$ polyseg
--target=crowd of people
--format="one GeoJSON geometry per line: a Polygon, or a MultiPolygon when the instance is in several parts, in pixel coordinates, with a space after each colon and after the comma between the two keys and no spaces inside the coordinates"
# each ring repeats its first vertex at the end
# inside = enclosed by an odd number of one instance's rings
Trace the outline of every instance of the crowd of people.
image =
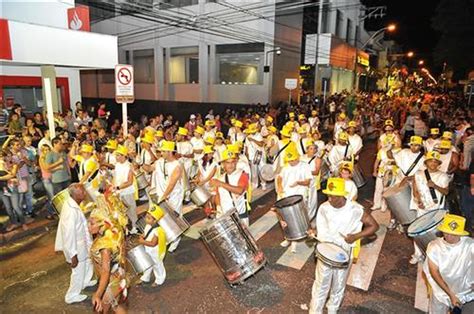
{"type": "MultiPolygon", "coordinates": [[[[35,113],[32,119],[25,117],[19,104],[9,112],[3,111],[0,130],[10,135],[4,144],[0,157],[0,179],[3,203],[11,222],[8,231],[20,226],[27,229],[28,216],[33,217],[33,192],[35,183],[41,181],[49,201],[47,218],[55,219],[54,196],[67,189],[71,196],[60,215],[56,250],[62,250],[73,269],[70,286],[65,299],[67,303],[84,301],[82,289],[95,283],[92,278],[93,263],[100,282],[92,300],[96,310],[110,309],[121,311],[128,283],[124,276],[123,242],[129,237],[142,233],[139,239],[155,262],[155,266],[142,276],[140,282],[149,282],[153,271],[156,286],[163,284],[167,275],[162,262],[166,251],[172,252],[178,248],[180,237],[167,245],[158,223],[163,213],[151,203],[146,216],[146,229],[139,230],[136,201],[156,197],[158,202],[165,201],[180,215],[194,185],[203,187],[213,195],[203,208],[209,221],[236,208],[242,224],[249,226],[252,194],[258,188],[267,189],[269,182],[274,180],[278,200],[294,195],[301,195],[307,207],[312,229],[307,232],[321,241],[335,243],[348,252],[357,251],[362,238],[374,235],[379,226],[371,214],[372,210],[390,210],[381,194],[390,187],[399,184],[410,184],[412,192],[410,209],[420,216],[432,210],[446,210],[447,214],[439,229],[445,234],[424,252],[415,243],[411,263],[423,262],[432,288],[430,311],[444,314],[448,309],[474,300],[472,265],[474,243],[468,235],[473,229],[474,179],[473,153],[474,147],[473,112],[466,108],[458,96],[433,90],[423,93],[413,90],[402,95],[388,96],[383,93],[341,93],[329,97],[324,105],[317,97],[298,105],[258,106],[208,114],[194,113],[185,122],[172,115],[142,116],[139,122],[129,122],[126,136],[119,120],[110,120],[105,104],[99,103],[96,114],[76,103],[77,111],[55,116],[56,138],[51,138],[41,113],[35,113]],[[366,140],[377,141],[377,154],[373,172],[376,184],[371,210],[367,210],[357,202],[360,176],[359,158],[366,140]],[[111,205],[119,197],[122,207],[99,206],[91,211],[87,225],[81,204],[89,196],[111,205]],[[142,175],[150,186],[140,190],[138,179],[142,175]],[[456,262],[456,273],[450,271],[456,262]]],[[[310,313],[322,313],[325,304],[330,313],[337,312],[342,302],[349,268],[336,269],[318,260],[310,305],[310,313]]],[[[392,215],[389,229],[406,227],[392,215]]],[[[296,253],[296,243],[285,239],[280,243],[296,253]]],[[[288,226],[281,218],[282,229],[288,226]]]]}

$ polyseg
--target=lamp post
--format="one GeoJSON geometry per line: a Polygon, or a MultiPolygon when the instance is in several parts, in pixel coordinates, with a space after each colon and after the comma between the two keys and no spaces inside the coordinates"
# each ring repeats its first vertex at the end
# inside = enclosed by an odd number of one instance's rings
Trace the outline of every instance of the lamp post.
{"type": "MultiPolygon", "coordinates": [[[[357,58],[358,50],[362,50],[377,36],[382,33],[386,31],[392,32],[396,29],[396,25],[394,24],[389,24],[389,25],[380,29],[373,33],[371,37],[358,49],[357,47],[357,43],[356,42],[355,48],[354,69],[353,84],[353,88],[354,92],[356,90],[357,72],[357,58]]],[[[369,77],[366,77],[366,81],[367,79],[369,77]]]]}
{"type": "Polygon", "coordinates": [[[268,64],[268,57],[269,53],[277,53],[275,54],[280,55],[281,53],[281,49],[280,47],[276,47],[275,49],[270,50],[265,53],[265,60],[264,71],[265,73],[270,72],[270,66],[268,64]]]}

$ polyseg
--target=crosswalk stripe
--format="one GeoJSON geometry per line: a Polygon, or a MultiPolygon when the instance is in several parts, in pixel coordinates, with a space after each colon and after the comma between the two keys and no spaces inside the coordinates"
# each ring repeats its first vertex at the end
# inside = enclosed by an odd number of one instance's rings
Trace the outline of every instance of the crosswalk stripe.
{"type": "Polygon", "coordinates": [[[207,219],[202,219],[192,225],[191,225],[189,229],[185,231],[184,235],[195,240],[200,238],[200,236],[199,231],[206,225],[207,221],[207,219]]]}
{"type": "Polygon", "coordinates": [[[299,270],[302,268],[314,251],[314,243],[309,245],[304,241],[298,241],[296,245],[296,252],[294,253],[291,252],[291,248],[288,248],[282,256],[278,259],[276,263],[282,265],[293,268],[299,270]]]}
{"type": "Polygon", "coordinates": [[[424,312],[428,312],[429,302],[428,291],[427,286],[422,269],[422,263],[418,263],[417,274],[416,288],[415,297],[415,302],[414,307],[424,312]]]}
{"type": "Polygon", "coordinates": [[[369,288],[370,284],[377,262],[387,230],[387,225],[389,224],[390,218],[389,212],[376,211],[372,213],[373,216],[380,226],[379,230],[377,232],[377,239],[373,242],[361,247],[359,257],[356,263],[352,265],[348,278],[347,283],[352,286],[367,291],[369,288]]]}
{"type": "Polygon", "coordinates": [[[276,213],[270,210],[256,221],[252,224],[250,225],[249,230],[252,235],[256,241],[258,240],[275,225],[278,221],[278,219],[276,213]]]}

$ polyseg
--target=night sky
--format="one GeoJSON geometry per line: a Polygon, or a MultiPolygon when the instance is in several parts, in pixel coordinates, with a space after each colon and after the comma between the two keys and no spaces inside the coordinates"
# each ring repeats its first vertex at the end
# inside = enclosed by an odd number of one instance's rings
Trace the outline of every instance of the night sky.
{"type": "Polygon", "coordinates": [[[428,67],[432,62],[432,52],[438,40],[438,33],[431,28],[431,17],[433,16],[439,0],[413,0],[409,1],[403,0],[362,0],[361,2],[367,6],[386,6],[387,8],[385,17],[381,18],[366,20],[365,26],[367,30],[377,30],[391,23],[397,24],[397,30],[392,34],[388,35],[384,38],[395,40],[402,48],[404,52],[413,51],[415,54],[414,60],[423,59],[428,67]]]}

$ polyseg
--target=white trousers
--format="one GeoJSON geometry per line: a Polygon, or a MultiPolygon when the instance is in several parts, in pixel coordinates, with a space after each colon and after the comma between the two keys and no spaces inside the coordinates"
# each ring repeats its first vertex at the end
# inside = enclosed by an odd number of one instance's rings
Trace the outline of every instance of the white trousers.
{"type": "MultiPolygon", "coordinates": [[[[316,265],[315,274],[315,279],[312,288],[312,297],[310,305],[309,313],[314,314],[322,314],[324,307],[329,294],[329,299],[327,302],[328,313],[337,313],[338,310],[343,300],[347,277],[349,273],[350,267],[346,268],[334,268],[329,266],[318,260],[316,265]]],[[[352,260],[350,260],[348,265],[352,265],[352,260]]]]}
{"type": "Polygon", "coordinates": [[[156,258],[152,257],[155,263],[154,266],[146,270],[141,277],[140,280],[144,282],[148,282],[150,281],[152,272],[153,272],[155,279],[154,284],[155,282],[158,286],[159,285],[163,284],[166,278],[166,271],[162,260],[157,257],[156,258]]]}
{"type": "Polygon", "coordinates": [[[374,195],[373,202],[373,208],[381,208],[382,211],[385,211],[387,209],[387,205],[385,200],[382,196],[384,189],[383,182],[383,178],[377,176],[376,178],[374,195]]]}
{"type": "Polygon", "coordinates": [[[136,209],[136,203],[134,194],[128,194],[124,195],[119,196],[123,202],[127,207],[127,215],[132,225],[132,229],[136,227],[136,223],[138,219],[136,209]]]}
{"type": "Polygon", "coordinates": [[[311,181],[310,190],[309,188],[307,202],[308,211],[308,215],[310,222],[314,220],[316,216],[317,206],[318,206],[317,189],[316,189],[313,181],[311,181]]]}
{"type": "Polygon", "coordinates": [[[78,264],[74,269],[73,267],[70,279],[70,283],[69,287],[65,296],[65,302],[69,304],[72,303],[77,302],[82,290],[91,282],[93,274],[93,266],[90,259],[88,257],[86,260],[78,262],[78,264]]]}

